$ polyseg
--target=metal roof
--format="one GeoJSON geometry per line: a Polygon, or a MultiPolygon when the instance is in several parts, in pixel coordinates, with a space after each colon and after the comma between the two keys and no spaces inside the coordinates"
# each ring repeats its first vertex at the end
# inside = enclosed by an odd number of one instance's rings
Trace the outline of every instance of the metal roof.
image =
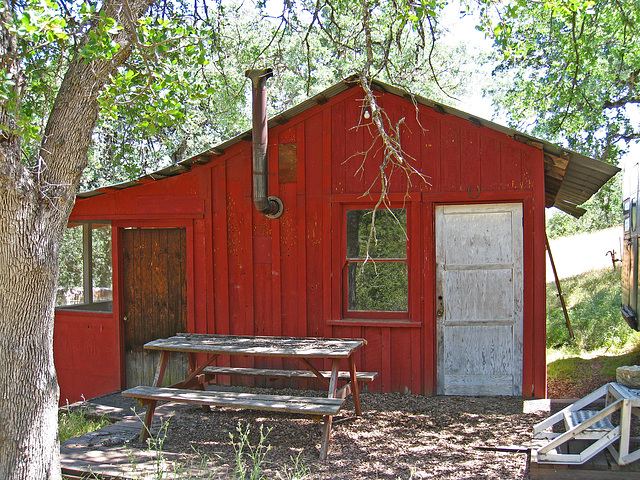
{"type": "MultiPolygon", "coordinates": [[[[576,217],[579,217],[587,211],[579,206],[591,197],[611,178],[621,170],[617,167],[560,147],[544,140],[533,137],[496,123],[481,118],[420,96],[411,94],[405,90],[374,80],[371,86],[376,90],[396,95],[435,109],[440,113],[449,114],[502,133],[522,142],[540,149],[544,152],[546,207],[554,206],[576,217]]],[[[146,183],[145,180],[159,180],[188,172],[193,164],[209,163],[211,155],[218,156],[223,155],[226,149],[241,141],[251,139],[251,131],[248,130],[204,152],[153,173],[145,175],[134,181],[130,181],[79,193],[78,198],[88,198],[106,193],[110,191],[126,189],[146,183]]],[[[325,103],[333,97],[358,85],[357,76],[353,75],[318,94],[269,119],[268,124],[269,128],[285,123],[314,106],[325,103]]]]}

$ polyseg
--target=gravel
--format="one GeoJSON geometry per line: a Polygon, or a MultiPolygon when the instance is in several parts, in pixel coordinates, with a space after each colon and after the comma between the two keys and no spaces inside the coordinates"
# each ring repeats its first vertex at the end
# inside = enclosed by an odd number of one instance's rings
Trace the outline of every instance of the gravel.
{"type": "MultiPolygon", "coordinates": [[[[164,424],[163,451],[181,453],[187,463],[200,464],[204,461],[213,478],[229,478],[236,465],[236,449],[242,432],[248,431],[248,443],[254,450],[260,442],[261,431],[266,437],[262,444],[268,448],[261,469],[267,479],[296,479],[304,472],[304,479],[528,479],[527,453],[495,451],[491,448],[510,446],[527,446],[531,439],[532,426],[548,415],[546,411],[525,412],[526,401],[511,397],[431,397],[416,395],[365,393],[361,394],[363,417],[355,417],[351,400],[334,420],[328,457],[326,461],[318,461],[322,425],[302,416],[243,410],[221,409],[205,412],[199,406],[172,405],[168,408],[174,413],[164,424]]],[[[300,391],[281,389],[271,393],[301,395],[300,391]]],[[[315,396],[327,393],[306,390],[305,395],[315,396]]],[[[122,398],[113,401],[122,405],[122,398]]]]}

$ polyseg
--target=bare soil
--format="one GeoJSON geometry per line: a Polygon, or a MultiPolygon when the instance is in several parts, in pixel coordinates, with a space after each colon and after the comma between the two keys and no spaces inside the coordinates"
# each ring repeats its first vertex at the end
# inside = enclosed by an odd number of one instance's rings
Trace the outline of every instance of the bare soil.
{"type": "MultiPolygon", "coordinates": [[[[162,451],[181,453],[186,460],[198,464],[204,459],[213,478],[230,478],[236,465],[235,453],[240,437],[238,430],[249,428],[249,442],[254,448],[260,441],[260,428],[266,436],[264,443],[269,448],[262,468],[266,479],[293,478],[294,458],[299,457],[306,470],[306,479],[528,479],[527,453],[496,451],[496,447],[529,445],[533,425],[549,414],[545,411],[525,413],[525,400],[509,397],[428,397],[417,395],[362,393],[363,417],[355,418],[351,399],[334,422],[327,461],[318,461],[322,424],[301,416],[242,410],[220,409],[205,413],[199,406],[175,405],[174,414],[165,423],[166,430],[162,451]]],[[[302,394],[298,391],[277,390],[282,394],[302,394]]],[[[309,396],[324,395],[324,392],[305,391],[309,396]]],[[[142,447],[134,443],[130,447],[142,447]]]]}

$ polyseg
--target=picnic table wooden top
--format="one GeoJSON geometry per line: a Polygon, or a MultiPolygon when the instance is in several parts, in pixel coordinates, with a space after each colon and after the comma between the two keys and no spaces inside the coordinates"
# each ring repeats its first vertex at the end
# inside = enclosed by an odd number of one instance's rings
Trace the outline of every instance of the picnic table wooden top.
{"type": "Polygon", "coordinates": [[[300,337],[250,336],[227,335],[191,334],[181,333],[173,337],[154,340],[144,345],[144,349],[155,350],[174,351],[200,353],[257,356],[294,357],[315,358],[348,358],[367,342],[363,339],[352,339],[300,337]]]}

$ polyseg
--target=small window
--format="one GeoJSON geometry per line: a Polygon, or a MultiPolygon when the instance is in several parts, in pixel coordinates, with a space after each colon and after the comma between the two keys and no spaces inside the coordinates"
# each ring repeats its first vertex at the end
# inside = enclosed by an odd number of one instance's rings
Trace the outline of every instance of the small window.
{"type": "Polygon", "coordinates": [[[374,316],[370,312],[388,312],[384,315],[394,317],[399,315],[405,318],[408,310],[408,275],[407,252],[407,212],[403,209],[380,209],[375,212],[374,230],[372,231],[373,210],[369,209],[349,209],[346,213],[346,258],[344,272],[345,294],[344,309],[345,316],[374,316]]]}
{"type": "Polygon", "coordinates": [[[630,232],[631,228],[630,206],[630,201],[631,200],[627,199],[623,201],[623,212],[624,228],[624,232],[626,233],[630,232]]]}
{"type": "Polygon", "coordinates": [[[637,228],[637,202],[635,198],[633,198],[631,204],[631,230],[635,232],[637,228]]]}
{"type": "Polygon", "coordinates": [[[71,225],[66,231],[63,237],[59,258],[59,269],[58,286],[56,294],[56,306],[63,308],[68,308],[93,311],[112,311],[112,276],[111,231],[110,225],[91,223],[71,225]]]}

